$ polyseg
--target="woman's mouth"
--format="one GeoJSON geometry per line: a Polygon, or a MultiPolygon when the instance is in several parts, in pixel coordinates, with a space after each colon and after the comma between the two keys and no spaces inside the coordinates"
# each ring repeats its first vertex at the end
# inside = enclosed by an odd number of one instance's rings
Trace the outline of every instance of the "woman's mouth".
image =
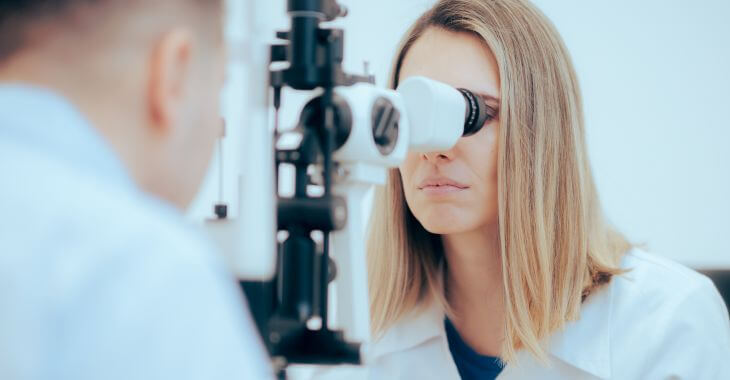
{"type": "Polygon", "coordinates": [[[445,177],[428,177],[418,185],[418,189],[427,195],[437,196],[442,195],[449,195],[463,191],[469,188],[469,186],[449,178],[445,177]]]}

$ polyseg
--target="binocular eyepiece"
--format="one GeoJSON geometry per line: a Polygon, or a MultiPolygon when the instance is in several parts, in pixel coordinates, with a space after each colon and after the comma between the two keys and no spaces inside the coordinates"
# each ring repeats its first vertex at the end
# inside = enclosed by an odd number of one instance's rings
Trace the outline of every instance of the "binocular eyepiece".
{"type": "Polygon", "coordinates": [[[466,111],[463,135],[464,137],[472,135],[478,132],[484,125],[488,117],[487,108],[485,103],[479,96],[468,90],[460,88],[458,90],[464,97],[466,105],[466,111]]]}

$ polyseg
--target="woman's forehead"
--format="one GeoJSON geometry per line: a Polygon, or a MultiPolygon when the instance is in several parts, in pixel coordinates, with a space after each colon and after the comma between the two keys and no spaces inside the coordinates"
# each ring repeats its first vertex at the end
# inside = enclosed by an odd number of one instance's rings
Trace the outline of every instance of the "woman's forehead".
{"type": "Polygon", "coordinates": [[[466,88],[472,91],[494,96],[499,99],[500,91],[499,72],[495,57],[484,41],[477,36],[468,33],[447,31],[439,28],[428,28],[423,35],[416,40],[407,53],[402,63],[399,77],[400,81],[412,76],[424,76],[450,85],[459,88],[466,88]]]}

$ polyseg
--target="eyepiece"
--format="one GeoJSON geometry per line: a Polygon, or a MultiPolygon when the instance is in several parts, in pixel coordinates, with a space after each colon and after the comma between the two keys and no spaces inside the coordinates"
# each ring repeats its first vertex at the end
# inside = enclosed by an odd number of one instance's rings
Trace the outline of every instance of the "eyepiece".
{"type": "Polygon", "coordinates": [[[466,89],[458,89],[465,98],[466,107],[463,137],[470,136],[478,132],[482,128],[488,117],[486,105],[479,96],[466,89]]]}

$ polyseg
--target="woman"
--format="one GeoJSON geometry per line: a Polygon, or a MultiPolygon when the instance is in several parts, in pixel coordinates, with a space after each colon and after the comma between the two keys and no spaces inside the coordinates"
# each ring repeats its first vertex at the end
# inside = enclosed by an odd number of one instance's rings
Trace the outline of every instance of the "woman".
{"type": "Polygon", "coordinates": [[[442,0],[420,18],[409,31],[397,55],[392,80],[393,88],[409,76],[424,76],[480,94],[492,112],[489,119],[479,133],[461,139],[450,151],[411,153],[399,169],[391,171],[386,188],[377,191],[368,251],[372,324],[375,339],[368,352],[374,379],[479,379],[502,378],[579,379],[608,378],[625,379],[730,379],[730,327],[726,308],[713,284],[706,278],[682,266],[641,251],[608,225],[601,210],[586,151],[582,104],[575,72],[561,38],[546,17],[526,0],[442,0]]]}

